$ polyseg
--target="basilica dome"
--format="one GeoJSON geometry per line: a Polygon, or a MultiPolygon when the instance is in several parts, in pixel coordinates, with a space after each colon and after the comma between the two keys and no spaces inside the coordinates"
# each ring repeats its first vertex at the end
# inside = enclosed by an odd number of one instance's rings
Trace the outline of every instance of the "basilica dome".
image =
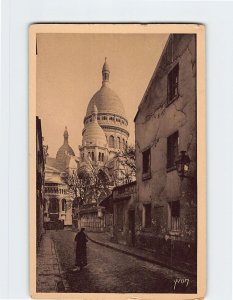
{"type": "Polygon", "coordinates": [[[80,151],[82,159],[84,159],[89,155],[93,161],[96,161],[101,164],[105,163],[109,159],[115,156],[116,153],[122,150],[127,146],[127,142],[129,135],[127,128],[128,124],[123,104],[117,94],[111,89],[109,84],[110,70],[105,57],[105,62],[102,69],[102,86],[94,95],[90,101],[87,108],[86,115],[84,118],[84,128],[82,134],[83,135],[82,144],[80,151]]]}
{"type": "Polygon", "coordinates": [[[88,105],[86,114],[86,118],[90,116],[93,109],[94,105],[96,105],[99,114],[110,114],[120,116],[124,118],[126,118],[125,116],[125,112],[124,107],[122,102],[118,96],[109,86],[109,80],[110,70],[105,57],[105,62],[102,69],[102,79],[103,79],[101,88],[96,92],[90,101],[88,105]]]}
{"type": "Polygon", "coordinates": [[[124,107],[122,102],[116,93],[105,83],[106,84],[103,84],[99,91],[96,92],[90,101],[88,105],[87,110],[86,117],[90,116],[93,109],[93,106],[96,105],[99,114],[106,113],[121,116],[125,118],[125,112],[124,107]]]}

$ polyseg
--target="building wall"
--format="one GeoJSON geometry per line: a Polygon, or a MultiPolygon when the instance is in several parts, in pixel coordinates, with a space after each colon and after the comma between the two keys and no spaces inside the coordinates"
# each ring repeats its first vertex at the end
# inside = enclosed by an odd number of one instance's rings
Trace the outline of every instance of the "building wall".
{"type": "Polygon", "coordinates": [[[44,181],[45,161],[43,143],[41,124],[41,120],[37,117],[36,118],[36,170],[37,174],[36,179],[36,233],[37,247],[39,247],[41,239],[43,232],[43,217],[44,187],[44,181]]]}
{"type": "Polygon", "coordinates": [[[136,228],[136,213],[135,209],[136,199],[136,183],[135,182],[121,186],[115,188],[113,192],[113,240],[119,244],[128,245],[133,245],[132,235],[133,233],[131,229],[129,215],[131,212],[134,216],[134,228],[136,228]]]}
{"type": "Polygon", "coordinates": [[[67,186],[64,184],[49,183],[45,183],[45,201],[44,218],[44,222],[48,225],[47,228],[49,228],[49,224],[50,222],[54,222],[55,219],[65,226],[72,226],[72,200],[71,200],[67,190],[67,186]],[[57,216],[51,216],[49,206],[50,208],[50,202],[54,200],[57,201],[57,216]]]}
{"type": "Polygon", "coordinates": [[[173,248],[173,256],[182,257],[187,260],[193,260],[196,250],[196,157],[196,52],[195,35],[171,35],[162,55],[153,77],[145,95],[139,107],[139,110],[135,120],[136,132],[136,157],[138,192],[139,204],[137,208],[138,227],[137,230],[137,245],[144,248],[149,248],[153,251],[170,254],[173,248]],[[182,181],[175,168],[167,169],[167,138],[177,130],[179,133],[179,151],[184,150],[190,158],[189,178],[184,178],[182,181]],[[177,63],[179,63],[179,73],[178,96],[176,100],[170,104],[167,104],[168,74],[177,63]],[[170,206],[169,202],[180,201],[180,228],[179,233],[171,232],[171,225],[170,206]],[[143,180],[142,171],[142,152],[150,147],[151,150],[151,176],[147,180],[143,180]],[[151,204],[151,228],[145,228],[145,204],[151,204]]]}

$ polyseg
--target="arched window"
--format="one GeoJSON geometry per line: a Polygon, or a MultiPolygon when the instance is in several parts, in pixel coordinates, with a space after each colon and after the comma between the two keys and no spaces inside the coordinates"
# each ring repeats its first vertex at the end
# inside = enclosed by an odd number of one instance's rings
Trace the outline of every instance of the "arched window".
{"type": "Polygon", "coordinates": [[[66,209],[66,200],[64,199],[62,199],[62,211],[65,211],[66,209]]]}
{"type": "Polygon", "coordinates": [[[59,211],[59,206],[58,199],[54,198],[52,199],[50,199],[49,204],[49,212],[52,213],[58,213],[59,211]]]}
{"type": "Polygon", "coordinates": [[[104,161],[104,153],[102,153],[102,161],[104,161]]]}
{"type": "Polygon", "coordinates": [[[109,146],[110,148],[114,148],[115,146],[115,141],[114,136],[111,135],[109,138],[109,146]]]}
{"type": "Polygon", "coordinates": [[[93,161],[94,161],[94,152],[91,152],[91,156],[93,161]]]}
{"type": "Polygon", "coordinates": [[[121,147],[121,142],[120,137],[117,137],[117,148],[120,149],[121,147]]]}
{"type": "Polygon", "coordinates": [[[99,151],[99,155],[98,160],[101,161],[101,153],[99,151]]]}

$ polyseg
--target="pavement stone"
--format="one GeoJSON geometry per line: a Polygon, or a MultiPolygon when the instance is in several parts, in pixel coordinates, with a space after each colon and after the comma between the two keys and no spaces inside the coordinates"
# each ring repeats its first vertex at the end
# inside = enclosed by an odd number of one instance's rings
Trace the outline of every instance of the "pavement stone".
{"type": "Polygon", "coordinates": [[[67,287],[67,283],[64,284],[64,280],[61,273],[61,269],[59,264],[59,260],[57,255],[55,245],[49,233],[43,235],[40,246],[37,256],[37,269],[36,267],[37,273],[37,292],[55,292],[64,291],[67,287]]]}
{"type": "Polygon", "coordinates": [[[142,260],[161,265],[161,266],[169,268],[192,276],[196,276],[196,273],[195,266],[188,265],[188,264],[181,261],[179,261],[173,260],[173,264],[171,265],[168,261],[167,257],[165,256],[157,255],[156,253],[142,249],[137,248],[124,245],[115,243],[110,241],[111,237],[109,233],[102,233],[88,232],[87,235],[88,237],[91,241],[103,246],[110,248],[128,255],[130,255],[142,260]]]}

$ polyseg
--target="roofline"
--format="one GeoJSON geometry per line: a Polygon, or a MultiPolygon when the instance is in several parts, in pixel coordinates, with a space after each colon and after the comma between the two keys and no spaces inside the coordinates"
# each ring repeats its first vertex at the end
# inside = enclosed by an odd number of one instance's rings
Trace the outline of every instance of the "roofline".
{"type": "Polygon", "coordinates": [[[161,54],[158,62],[151,78],[144,94],[141,101],[140,102],[138,108],[138,110],[134,118],[134,122],[136,122],[136,119],[140,110],[141,106],[142,106],[149,91],[155,77],[156,77],[161,61],[164,54],[166,50],[170,40],[173,34],[170,34],[165,45],[163,50],[161,54]]]}

